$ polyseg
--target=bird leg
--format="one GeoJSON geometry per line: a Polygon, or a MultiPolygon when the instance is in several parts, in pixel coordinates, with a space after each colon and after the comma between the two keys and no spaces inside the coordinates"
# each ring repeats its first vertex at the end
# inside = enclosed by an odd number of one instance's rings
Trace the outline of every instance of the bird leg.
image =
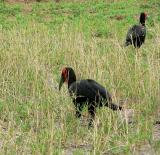
{"type": "Polygon", "coordinates": [[[73,102],[75,106],[76,112],[75,116],[77,117],[75,118],[80,118],[81,116],[81,112],[83,108],[83,104],[79,103],[76,102],[76,99],[74,99],[73,102]]]}
{"type": "Polygon", "coordinates": [[[75,113],[76,118],[80,118],[81,116],[82,106],[79,104],[77,104],[76,107],[76,115],[75,113]]]}
{"type": "Polygon", "coordinates": [[[93,103],[89,105],[88,106],[88,111],[90,115],[89,121],[89,125],[87,126],[92,127],[93,125],[93,121],[95,118],[95,111],[96,113],[95,104],[93,103]]]}

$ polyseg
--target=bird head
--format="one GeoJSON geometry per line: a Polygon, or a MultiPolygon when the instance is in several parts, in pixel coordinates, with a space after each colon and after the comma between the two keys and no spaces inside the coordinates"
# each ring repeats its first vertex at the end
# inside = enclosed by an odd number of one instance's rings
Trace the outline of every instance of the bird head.
{"type": "Polygon", "coordinates": [[[142,25],[145,24],[145,20],[147,19],[147,14],[144,12],[143,11],[140,15],[140,22],[142,25]]]}
{"type": "Polygon", "coordinates": [[[61,72],[61,78],[59,84],[59,90],[60,90],[63,84],[63,83],[67,83],[68,85],[75,81],[76,81],[76,76],[74,70],[70,67],[64,67],[61,72]]]}

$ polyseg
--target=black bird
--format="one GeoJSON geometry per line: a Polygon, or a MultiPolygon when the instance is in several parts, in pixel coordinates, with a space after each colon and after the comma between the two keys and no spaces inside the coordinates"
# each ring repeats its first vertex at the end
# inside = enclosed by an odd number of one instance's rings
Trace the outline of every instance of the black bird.
{"type": "Polygon", "coordinates": [[[98,107],[106,106],[112,109],[113,110],[122,110],[122,107],[119,106],[113,103],[112,100],[110,93],[102,86],[95,81],[91,79],[87,79],[78,81],[76,81],[76,76],[74,70],[70,67],[66,67],[62,69],[61,78],[59,85],[59,90],[61,89],[62,85],[64,82],[68,84],[68,87],[69,93],[72,99],[75,106],[76,112],[76,117],[81,117],[81,112],[83,108],[84,104],[88,106],[88,111],[91,117],[89,122],[89,126],[92,126],[92,122],[95,116],[95,108],[98,107]]]}
{"type": "Polygon", "coordinates": [[[131,27],[128,31],[126,38],[125,46],[131,45],[133,44],[135,48],[140,48],[140,46],[144,43],[146,35],[146,32],[145,21],[147,17],[147,14],[143,12],[140,14],[139,23],[140,21],[139,25],[135,25],[131,27]]]}

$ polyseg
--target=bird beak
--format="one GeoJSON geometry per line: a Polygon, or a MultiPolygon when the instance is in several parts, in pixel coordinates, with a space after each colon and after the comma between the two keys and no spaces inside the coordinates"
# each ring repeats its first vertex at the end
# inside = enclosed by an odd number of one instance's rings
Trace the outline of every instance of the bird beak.
{"type": "Polygon", "coordinates": [[[59,92],[62,86],[65,81],[64,77],[62,75],[59,83],[59,92]]]}

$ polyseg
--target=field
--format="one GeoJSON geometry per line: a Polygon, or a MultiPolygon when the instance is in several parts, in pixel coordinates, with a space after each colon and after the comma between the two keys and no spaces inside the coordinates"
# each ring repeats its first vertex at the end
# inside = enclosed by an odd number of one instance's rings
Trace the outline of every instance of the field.
{"type": "Polygon", "coordinates": [[[157,120],[160,120],[160,4],[159,0],[148,0],[144,1],[132,0],[99,0],[77,1],[65,0],[58,3],[53,2],[11,3],[0,2],[0,110],[0,154],[98,154],[160,154],[160,126],[154,125],[157,120]],[[128,123],[124,116],[124,112],[114,112],[107,108],[97,109],[97,113],[94,128],[88,130],[87,121],[88,115],[87,108],[84,109],[83,116],[81,120],[76,119],[74,115],[74,106],[68,94],[67,86],[64,85],[60,93],[58,90],[58,85],[62,68],[66,66],[72,66],[76,73],[78,79],[92,78],[107,88],[112,95],[114,102],[123,106],[127,110],[132,110],[132,123],[128,123]],[[141,48],[137,50],[131,46],[126,48],[123,45],[128,28],[132,25],[138,23],[139,15],[142,11],[146,12],[149,16],[146,23],[147,31],[147,36],[145,44],[141,48]]]}

